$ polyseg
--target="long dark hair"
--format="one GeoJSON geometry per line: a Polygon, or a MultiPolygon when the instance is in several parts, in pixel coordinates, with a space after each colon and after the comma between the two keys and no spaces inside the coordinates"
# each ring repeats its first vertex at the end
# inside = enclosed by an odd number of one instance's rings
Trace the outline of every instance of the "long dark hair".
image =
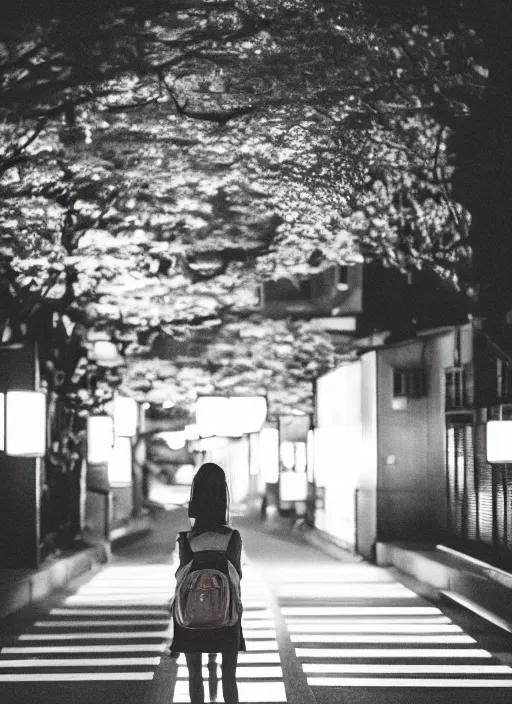
{"type": "Polygon", "coordinates": [[[188,512],[189,517],[197,519],[192,532],[201,532],[219,526],[227,525],[229,521],[229,493],[224,470],[217,464],[209,462],[202,465],[198,470],[192,484],[188,512]]]}

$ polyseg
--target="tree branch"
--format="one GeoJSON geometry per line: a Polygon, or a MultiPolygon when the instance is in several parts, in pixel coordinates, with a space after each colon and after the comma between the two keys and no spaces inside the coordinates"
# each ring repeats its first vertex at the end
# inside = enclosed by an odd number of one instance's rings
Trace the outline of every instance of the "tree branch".
{"type": "Polygon", "coordinates": [[[187,102],[183,105],[181,105],[172,89],[168,84],[164,76],[159,76],[168,93],[179,115],[186,117],[203,121],[212,122],[221,125],[225,125],[231,120],[253,113],[260,107],[255,105],[249,106],[241,106],[224,111],[218,110],[191,110],[187,109],[187,102]]]}
{"type": "Polygon", "coordinates": [[[28,160],[28,156],[24,155],[23,153],[38,137],[47,125],[48,118],[40,118],[38,121],[38,125],[34,128],[33,133],[24,143],[14,148],[10,155],[0,165],[0,173],[2,173],[19,163],[28,160]]]}

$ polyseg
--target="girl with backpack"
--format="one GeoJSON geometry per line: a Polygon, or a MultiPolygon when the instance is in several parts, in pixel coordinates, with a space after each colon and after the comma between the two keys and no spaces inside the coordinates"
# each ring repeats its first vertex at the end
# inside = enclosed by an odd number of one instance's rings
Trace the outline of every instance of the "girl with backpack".
{"type": "Polygon", "coordinates": [[[180,565],[176,573],[177,586],[173,609],[174,632],[171,653],[184,652],[189,672],[189,689],[191,704],[204,704],[204,690],[202,672],[202,653],[222,653],[222,683],[225,704],[239,704],[236,677],[238,651],[246,651],[241,622],[241,607],[239,581],[242,577],[241,562],[242,541],[239,531],[229,527],[229,494],[224,470],[214,463],[205,463],[199,468],[192,483],[188,514],[193,522],[192,532],[180,532],[178,539],[180,565]],[[219,627],[211,624],[222,623],[219,627]]]}

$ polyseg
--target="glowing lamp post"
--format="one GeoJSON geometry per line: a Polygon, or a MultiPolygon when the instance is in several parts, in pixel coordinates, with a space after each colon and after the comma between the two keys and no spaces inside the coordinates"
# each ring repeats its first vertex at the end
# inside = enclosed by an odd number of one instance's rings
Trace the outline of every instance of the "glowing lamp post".
{"type": "Polygon", "coordinates": [[[87,460],[89,464],[103,464],[108,463],[111,455],[114,442],[114,423],[112,417],[108,415],[97,415],[87,417],[87,460]]]}
{"type": "Polygon", "coordinates": [[[5,421],[5,434],[2,440],[6,455],[22,457],[43,457],[46,452],[46,433],[47,429],[46,412],[46,396],[43,392],[24,390],[9,390],[5,395],[5,408],[1,411],[5,421]]]}
{"type": "Polygon", "coordinates": [[[486,427],[486,438],[487,462],[493,464],[501,464],[512,463],[512,420],[492,420],[487,422],[486,427]]]}

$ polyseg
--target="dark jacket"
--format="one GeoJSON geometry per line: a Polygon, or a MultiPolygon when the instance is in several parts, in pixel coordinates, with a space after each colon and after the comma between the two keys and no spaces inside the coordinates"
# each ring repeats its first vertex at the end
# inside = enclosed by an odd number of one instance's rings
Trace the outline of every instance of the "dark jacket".
{"type": "MultiPolygon", "coordinates": [[[[245,651],[246,647],[242,629],[241,620],[233,626],[211,629],[197,629],[191,630],[182,628],[176,622],[174,616],[174,634],[170,652],[197,653],[211,653],[245,651]]],[[[234,528],[227,550],[227,556],[237,571],[242,578],[241,561],[242,540],[239,531],[234,528]]],[[[189,533],[181,532],[178,537],[180,567],[185,565],[193,559],[193,553],[190,547],[187,537],[189,533]]],[[[230,532],[230,528],[225,525],[208,529],[221,533],[230,532]]]]}

